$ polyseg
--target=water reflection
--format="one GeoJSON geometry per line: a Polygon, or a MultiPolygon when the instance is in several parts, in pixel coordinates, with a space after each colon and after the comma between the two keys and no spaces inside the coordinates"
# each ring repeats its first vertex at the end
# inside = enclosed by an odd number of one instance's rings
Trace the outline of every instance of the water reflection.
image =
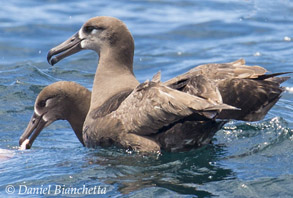
{"type": "Polygon", "coordinates": [[[94,173],[89,179],[101,181],[107,184],[114,185],[118,185],[118,189],[121,193],[126,194],[146,188],[151,187],[160,187],[183,194],[194,194],[200,196],[205,196],[212,195],[208,192],[198,190],[197,187],[208,182],[219,181],[233,178],[234,174],[232,170],[225,168],[218,164],[218,160],[225,151],[224,147],[217,145],[208,145],[200,149],[194,150],[189,152],[175,153],[169,153],[165,152],[158,156],[143,156],[136,153],[128,154],[125,151],[112,149],[108,150],[100,149],[99,152],[93,150],[87,157],[89,172],[94,173]]]}

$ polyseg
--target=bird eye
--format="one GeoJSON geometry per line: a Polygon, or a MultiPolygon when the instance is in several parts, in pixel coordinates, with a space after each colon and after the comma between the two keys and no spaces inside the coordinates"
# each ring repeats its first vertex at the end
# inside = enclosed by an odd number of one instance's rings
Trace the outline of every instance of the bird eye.
{"type": "Polygon", "coordinates": [[[94,30],[102,31],[106,29],[103,27],[88,26],[87,26],[84,27],[84,32],[88,34],[92,33],[93,29],[94,30]]]}
{"type": "Polygon", "coordinates": [[[102,31],[106,29],[107,28],[101,27],[95,27],[96,30],[102,31]]]}
{"type": "Polygon", "coordinates": [[[38,105],[40,107],[45,107],[46,106],[46,102],[47,101],[43,100],[39,102],[38,105]]]}
{"type": "Polygon", "coordinates": [[[89,34],[89,33],[93,32],[91,31],[95,29],[95,27],[93,26],[88,26],[84,27],[84,32],[89,34]]]}

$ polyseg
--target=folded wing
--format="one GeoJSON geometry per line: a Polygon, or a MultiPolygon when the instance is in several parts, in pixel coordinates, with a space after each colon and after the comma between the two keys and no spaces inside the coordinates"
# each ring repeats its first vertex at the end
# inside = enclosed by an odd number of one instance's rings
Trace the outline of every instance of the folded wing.
{"type": "Polygon", "coordinates": [[[191,115],[198,116],[198,120],[203,119],[212,119],[223,109],[230,109],[236,110],[236,108],[216,101],[209,100],[167,87],[158,82],[148,81],[141,84],[120,104],[119,108],[115,111],[113,116],[121,120],[125,129],[124,131],[144,136],[158,133],[160,129],[191,115]]]}

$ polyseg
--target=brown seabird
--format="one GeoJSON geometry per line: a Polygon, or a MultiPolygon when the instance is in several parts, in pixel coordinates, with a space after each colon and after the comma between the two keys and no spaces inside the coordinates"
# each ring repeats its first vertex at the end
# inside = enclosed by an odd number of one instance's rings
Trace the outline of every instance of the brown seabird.
{"type": "MultiPolygon", "coordinates": [[[[246,66],[243,59],[230,63],[201,65],[164,83],[160,82],[160,74],[156,75],[153,80],[139,83],[135,77],[133,71],[134,42],[132,36],[123,22],[113,17],[94,17],[85,23],[79,31],[66,41],[49,51],[48,56],[48,61],[52,66],[62,59],[84,49],[94,50],[99,56],[99,61],[94,80],[89,110],[83,125],[82,140],[85,146],[90,147],[115,145],[141,152],[156,152],[161,150],[174,151],[187,150],[209,143],[214,134],[230,119],[253,121],[262,119],[273,105],[277,102],[284,89],[279,85],[289,77],[275,77],[285,73],[267,74],[264,68],[257,66],[246,66]]],[[[20,144],[29,136],[23,135],[20,144]]]]}
{"type": "Polygon", "coordinates": [[[34,106],[34,113],[31,118],[26,129],[20,138],[19,142],[21,149],[30,148],[36,138],[43,129],[51,124],[57,120],[67,120],[70,124],[80,142],[84,145],[82,137],[82,130],[83,124],[89,109],[90,105],[91,92],[84,87],[74,82],[64,81],[60,81],[52,84],[44,88],[39,94],[36,99],[34,106]],[[28,136],[30,139],[28,140],[28,136]]]}

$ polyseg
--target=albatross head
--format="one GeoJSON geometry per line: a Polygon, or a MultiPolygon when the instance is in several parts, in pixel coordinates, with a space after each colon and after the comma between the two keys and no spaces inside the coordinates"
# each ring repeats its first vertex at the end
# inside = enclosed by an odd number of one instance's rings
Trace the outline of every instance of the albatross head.
{"type": "Polygon", "coordinates": [[[29,122],[27,127],[21,136],[19,141],[19,145],[23,147],[22,144],[26,144],[24,148],[28,149],[31,147],[34,141],[43,129],[48,126],[52,123],[57,120],[68,120],[73,128],[78,127],[75,131],[76,135],[83,145],[82,137],[81,133],[84,120],[89,108],[90,100],[90,91],[78,84],[73,82],[63,81],[59,81],[48,86],[43,89],[37,97],[34,106],[34,113],[29,122]],[[76,97],[80,95],[80,98],[76,97]],[[76,117],[72,117],[76,114],[76,117]],[[28,137],[30,139],[27,141],[28,137]]]}
{"type": "Polygon", "coordinates": [[[88,49],[96,51],[99,54],[100,58],[105,54],[114,58],[116,56],[127,64],[132,64],[134,51],[134,42],[132,37],[125,24],[117,18],[111,17],[101,16],[103,17],[95,17],[90,19],[83,25],[79,31],[70,38],[64,42],[57,46],[53,48],[48,52],[47,59],[52,66],[64,58],[80,51],[84,49],[88,49]]]}

